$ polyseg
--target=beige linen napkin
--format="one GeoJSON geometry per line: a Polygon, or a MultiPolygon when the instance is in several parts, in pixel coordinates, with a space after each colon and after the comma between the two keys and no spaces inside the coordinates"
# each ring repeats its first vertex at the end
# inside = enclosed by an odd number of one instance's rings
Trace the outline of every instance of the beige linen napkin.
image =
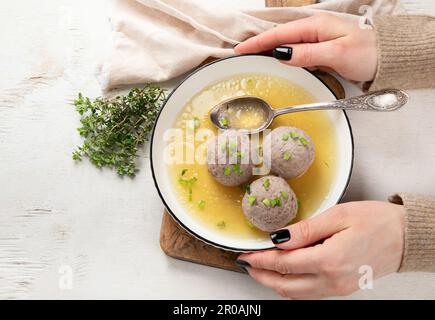
{"type": "Polygon", "coordinates": [[[309,16],[320,11],[332,11],[336,14],[357,18],[366,12],[366,16],[372,14],[396,14],[404,12],[398,0],[334,0],[303,7],[271,8],[256,10],[237,10],[222,6],[219,1],[179,0],[116,0],[112,9],[111,20],[113,31],[112,44],[105,59],[99,66],[98,77],[105,91],[126,85],[164,81],[182,74],[196,67],[208,57],[223,58],[234,54],[233,49],[234,45],[252,36],[274,27],[279,24],[309,16]]]}

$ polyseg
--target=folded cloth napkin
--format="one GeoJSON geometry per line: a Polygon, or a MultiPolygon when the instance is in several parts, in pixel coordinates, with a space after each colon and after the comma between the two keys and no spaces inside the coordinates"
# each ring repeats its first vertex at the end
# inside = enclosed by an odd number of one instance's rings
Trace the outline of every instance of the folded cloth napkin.
{"type": "Polygon", "coordinates": [[[158,82],[167,80],[180,75],[196,67],[209,57],[221,58],[233,55],[233,46],[244,40],[283,23],[312,15],[320,11],[330,11],[337,15],[347,16],[357,18],[366,12],[370,14],[398,14],[404,12],[398,0],[334,0],[303,7],[268,8],[257,10],[237,10],[225,7],[217,1],[181,0],[116,0],[112,9],[111,20],[113,32],[112,44],[103,62],[99,65],[98,74],[103,90],[107,91],[122,86],[150,82],[158,82]]]}

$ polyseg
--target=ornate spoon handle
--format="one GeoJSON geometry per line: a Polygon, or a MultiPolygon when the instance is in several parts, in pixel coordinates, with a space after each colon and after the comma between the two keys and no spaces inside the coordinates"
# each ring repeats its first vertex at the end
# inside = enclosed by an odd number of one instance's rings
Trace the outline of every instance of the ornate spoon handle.
{"type": "Polygon", "coordinates": [[[297,112],[301,111],[320,110],[340,109],[345,110],[370,111],[377,111],[381,112],[397,110],[408,102],[408,94],[402,90],[396,89],[387,89],[368,93],[360,96],[343,99],[330,102],[326,102],[309,104],[299,106],[295,106],[274,110],[274,117],[283,114],[297,112]]]}

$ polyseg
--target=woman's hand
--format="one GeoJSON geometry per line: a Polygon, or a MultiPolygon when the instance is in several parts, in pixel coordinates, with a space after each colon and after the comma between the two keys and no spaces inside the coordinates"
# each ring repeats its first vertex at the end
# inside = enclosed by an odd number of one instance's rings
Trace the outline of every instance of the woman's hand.
{"type": "Polygon", "coordinates": [[[377,68],[376,36],[374,30],[365,28],[360,28],[358,19],[340,18],[328,13],[320,13],[313,16],[284,24],[253,37],[241,43],[234,48],[235,54],[252,53],[258,53],[273,50],[273,55],[285,63],[293,66],[326,69],[332,69],[345,78],[357,81],[370,81],[374,79],[377,68]]]}
{"type": "Polygon", "coordinates": [[[404,206],[375,201],[363,201],[340,204],[313,218],[304,220],[272,233],[271,237],[277,247],[285,250],[272,250],[255,253],[243,254],[239,256],[238,265],[245,265],[249,274],[260,283],[275,290],[282,296],[288,298],[306,299],[349,294],[359,288],[359,280],[362,275],[359,271],[361,266],[369,266],[373,272],[373,278],[377,278],[397,271],[401,263],[404,240],[404,206]]]}

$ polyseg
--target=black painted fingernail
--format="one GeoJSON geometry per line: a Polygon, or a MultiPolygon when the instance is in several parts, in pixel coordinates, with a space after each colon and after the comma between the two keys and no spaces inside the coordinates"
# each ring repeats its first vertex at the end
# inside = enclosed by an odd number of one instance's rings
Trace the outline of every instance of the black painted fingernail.
{"type": "Polygon", "coordinates": [[[286,229],[283,229],[270,233],[270,237],[273,243],[276,244],[280,244],[288,241],[292,238],[291,237],[289,230],[286,229]]]}
{"type": "Polygon", "coordinates": [[[246,261],[237,259],[235,262],[236,266],[237,266],[245,272],[247,272],[246,268],[249,267],[251,267],[251,265],[247,262],[246,261]]]}
{"type": "Polygon", "coordinates": [[[290,60],[292,56],[292,48],[290,47],[277,47],[273,50],[272,54],[276,59],[283,60],[290,60]]]}

